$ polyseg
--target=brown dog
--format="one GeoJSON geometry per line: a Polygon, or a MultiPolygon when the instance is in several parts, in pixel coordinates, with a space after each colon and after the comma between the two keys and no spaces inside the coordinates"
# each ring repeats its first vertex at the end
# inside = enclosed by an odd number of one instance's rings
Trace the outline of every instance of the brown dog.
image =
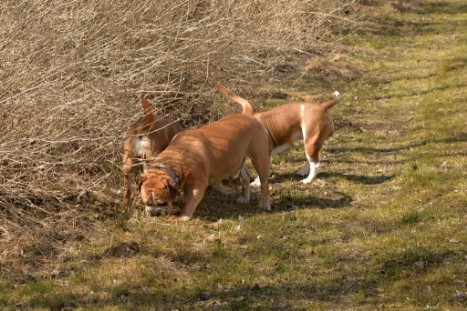
{"type": "Polygon", "coordinates": [[[181,220],[189,220],[203,197],[209,183],[232,177],[241,176],[242,194],[238,201],[240,203],[248,203],[250,196],[250,183],[248,174],[245,168],[245,159],[248,155],[261,180],[261,207],[270,211],[268,182],[270,149],[266,132],[259,122],[252,116],[251,106],[247,103],[243,108],[243,114],[235,114],[227,116],[206,126],[196,129],[182,132],[175,137],[164,151],[157,155],[151,167],[144,173],[140,175],[141,181],[140,191],[142,200],[146,207],[146,214],[151,215],[163,213],[172,210],[172,204],[179,189],[183,190],[186,204],[182,210],[181,220]]]}
{"type": "Polygon", "coordinates": [[[175,135],[184,129],[179,123],[166,118],[154,115],[150,103],[143,97],[141,97],[141,102],[144,112],[144,117],[132,124],[128,132],[124,142],[123,170],[124,176],[123,208],[127,208],[130,202],[131,196],[131,185],[129,182],[132,177],[133,172],[136,166],[143,165],[143,171],[147,170],[146,160],[165,149],[171,140],[175,135]]]}
{"type": "MultiPolygon", "coordinates": [[[[340,94],[336,90],[333,94],[334,99],[320,104],[309,102],[296,102],[285,104],[269,110],[260,112],[254,113],[254,117],[261,123],[268,133],[269,142],[271,146],[273,155],[281,153],[293,145],[297,140],[304,140],[305,153],[308,161],[303,168],[296,173],[301,176],[308,176],[301,181],[306,184],[311,182],[317,174],[319,165],[319,153],[324,143],[334,132],[334,125],[328,110],[340,101],[340,94]]],[[[244,106],[248,101],[234,94],[221,84],[217,84],[216,87],[222,94],[234,102],[244,106]]],[[[260,182],[257,177],[251,186],[259,186],[260,182]]]]}

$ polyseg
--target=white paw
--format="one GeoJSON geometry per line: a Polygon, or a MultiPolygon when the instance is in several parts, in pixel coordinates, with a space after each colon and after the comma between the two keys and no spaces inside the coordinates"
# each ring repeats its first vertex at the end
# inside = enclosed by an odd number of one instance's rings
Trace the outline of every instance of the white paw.
{"type": "Polygon", "coordinates": [[[250,187],[256,188],[260,188],[261,186],[261,182],[258,180],[256,180],[250,183],[250,187]]]}
{"type": "Polygon", "coordinates": [[[184,215],[179,217],[179,221],[183,221],[184,222],[189,221],[191,217],[184,215]]]}
{"type": "Polygon", "coordinates": [[[341,95],[338,91],[336,91],[332,94],[334,98],[339,99],[340,99],[341,95]]]}
{"type": "Polygon", "coordinates": [[[271,211],[271,207],[270,204],[266,204],[268,205],[263,205],[262,208],[263,209],[267,211],[271,211]]]}
{"type": "Polygon", "coordinates": [[[312,178],[305,178],[307,179],[303,179],[302,182],[303,184],[307,184],[312,183],[310,182],[314,179],[312,178]]]}

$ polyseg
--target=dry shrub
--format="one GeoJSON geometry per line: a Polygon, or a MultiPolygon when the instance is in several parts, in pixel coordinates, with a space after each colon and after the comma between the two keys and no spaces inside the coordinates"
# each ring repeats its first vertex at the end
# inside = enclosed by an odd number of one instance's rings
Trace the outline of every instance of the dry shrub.
{"type": "Polygon", "coordinates": [[[337,54],[330,60],[326,60],[320,59],[312,62],[305,67],[308,72],[318,73],[324,76],[331,76],[336,77],[340,79],[349,81],[354,80],[361,76],[361,74],[357,68],[348,63],[345,56],[337,54]]]}
{"type": "Polygon", "coordinates": [[[234,0],[82,1],[44,0],[22,1],[5,0],[0,2],[0,103],[1,107],[0,150],[0,240],[15,226],[44,226],[44,220],[96,201],[111,208],[117,207],[117,191],[120,187],[120,168],[122,140],[129,124],[142,113],[137,98],[144,93],[155,103],[158,113],[169,114],[189,126],[195,126],[218,118],[225,113],[223,104],[216,104],[212,85],[219,80],[232,84],[255,83],[268,76],[272,69],[292,54],[327,49],[340,39],[339,32],[351,24],[347,14],[354,4],[353,0],[322,1],[318,0],[234,0]]]}

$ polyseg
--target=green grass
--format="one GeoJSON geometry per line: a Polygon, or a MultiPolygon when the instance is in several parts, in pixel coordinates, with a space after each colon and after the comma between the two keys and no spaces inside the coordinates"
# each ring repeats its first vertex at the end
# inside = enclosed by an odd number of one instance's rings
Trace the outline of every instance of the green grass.
{"type": "MultiPolygon", "coordinates": [[[[58,256],[47,258],[34,251],[24,256],[36,262],[19,280],[5,269],[0,280],[0,308],[7,309],[151,310],[155,309],[288,310],[460,310],[466,308],[466,278],[465,261],[467,182],[466,82],[467,14],[461,1],[438,2],[429,1],[403,14],[385,7],[371,13],[361,31],[345,40],[356,50],[349,58],[364,73],[358,81],[329,82],[345,95],[332,114],[345,122],[339,123],[336,133],[323,150],[321,172],[311,185],[302,185],[294,174],[305,161],[302,145],[294,147],[285,157],[273,157],[271,213],[260,211],[258,194],[253,194],[252,203],[245,206],[235,205],[236,190],[226,193],[213,187],[198,208],[192,221],[179,224],[175,218],[148,218],[138,215],[127,222],[105,221],[81,241],[71,241],[57,247],[58,256]]],[[[225,187],[238,189],[238,182],[226,182],[225,187]]]]}

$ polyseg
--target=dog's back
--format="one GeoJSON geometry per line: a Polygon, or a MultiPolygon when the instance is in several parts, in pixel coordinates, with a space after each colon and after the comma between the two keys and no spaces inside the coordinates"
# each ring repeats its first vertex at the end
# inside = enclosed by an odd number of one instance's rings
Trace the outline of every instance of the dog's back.
{"type": "Polygon", "coordinates": [[[195,171],[197,166],[216,168],[214,176],[209,171],[207,176],[211,181],[220,180],[231,177],[237,172],[244,160],[245,156],[252,154],[257,154],[259,148],[264,154],[262,160],[268,162],[269,152],[269,147],[265,130],[256,119],[250,116],[241,114],[233,114],[200,128],[183,132],[175,138],[168,147],[160,156],[167,155],[167,158],[182,156],[184,162],[192,162],[190,165],[195,171]]]}

